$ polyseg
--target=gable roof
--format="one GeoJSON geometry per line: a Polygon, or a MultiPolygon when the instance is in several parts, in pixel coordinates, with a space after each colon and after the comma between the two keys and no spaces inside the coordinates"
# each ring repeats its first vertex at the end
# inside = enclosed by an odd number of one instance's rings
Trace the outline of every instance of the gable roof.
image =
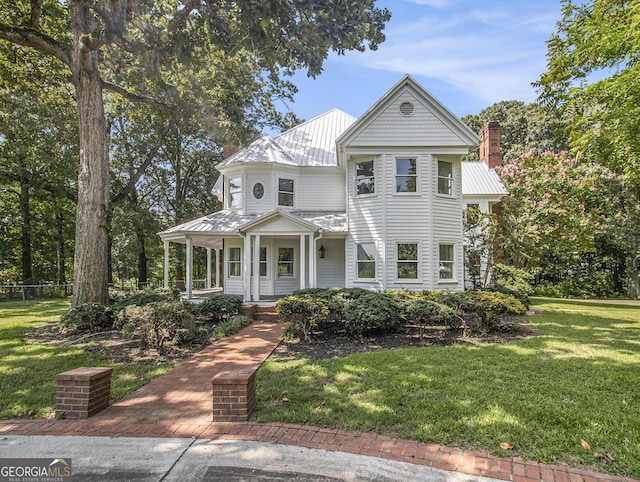
{"type": "Polygon", "coordinates": [[[357,119],[338,109],[332,109],[279,135],[275,139],[265,136],[255,141],[245,148],[237,152],[217,165],[218,168],[241,163],[273,163],[304,167],[337,167],[336,142],[337,137],[349,127],[357,119]]]}
{"type": "Polygon", "coordinates": [[[474,161],[466,161],[461,163],[462,175],[462,196],[503,196],[509,193],[501,181],[495,169],[490,169],[484,162],[474,161]]]}
{"type": "Polygon", "coordinates": [[[409,75],[407,73],[366,112],[344,132],[338,137],[337,142],[342,145],[364,145],[373,146],[383,142],[388,143],[389,133],[394,132],[398,134],[397,142],[403,145],[472,147],[477,145],[480,139],[473,131],[409,75]],[[404,102],[418,107],[413,112],[403,116],[398,108],[404,102]]]}

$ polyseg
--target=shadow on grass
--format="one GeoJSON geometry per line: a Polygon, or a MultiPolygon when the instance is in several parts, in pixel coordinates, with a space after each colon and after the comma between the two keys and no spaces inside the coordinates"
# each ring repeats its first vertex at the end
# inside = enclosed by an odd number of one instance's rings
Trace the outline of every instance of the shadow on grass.
{"type": "Polygon", "coordinates": [[[543,333],[540,337],[498,345],[432,347],[383,351],[321,361],[305,359],[271,360],[264,364],[258,375],[259,420],[309,424],[353,431],[374,432],[422,441],[490,451],[495,454],[508,455],[498,445],[506,441],[515,447],[511,454],[534,460],[598,466],[600,470],[636,477],[640,475],[640,314],[628,316],[627,308],[606,306],[609,316],[592,313],[552,312],[529,319],[543,333]],[[607,452],[613,456],[614,462],[604,466],[593,454],[607,452]],[[591,453],[582,447],[581,440],[586,440],[593,449],[591,453]]]}

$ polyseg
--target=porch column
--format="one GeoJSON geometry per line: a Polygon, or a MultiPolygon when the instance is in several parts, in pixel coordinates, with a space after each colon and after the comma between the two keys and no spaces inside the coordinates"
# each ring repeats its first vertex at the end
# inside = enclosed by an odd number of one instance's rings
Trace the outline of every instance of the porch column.
{"type": "Polygon", "coordinates": [[[299,268],[300,274],[300,290],[305,289],[306,285],[306,254],[305,250],[306,246],[306,237],[303,233],[300,237],[300,270],[299,268]]]}
{"type": "Polygon", "coordinates": [[[211,248],[206,248],[207,265],[207,269],[206,284],[205,286],[207,290],[210,290],[212,285],[211,280],[211,275],[212,271],[211,266],[212,257],[211,248]]]}
{"type": "Polygon", "coordinates": [[[260,297],[260,235],[256,235],[254,237],[253,261],[253,301],[259,301],[260,297]]]}
{"type": "Polygon", "coordinates": [[[164,243],[164,287],[167,288],[169,287],[169,241],[165,240],[164,243]]]}
{"type": "Polygon", "coordinates": [[[186,295],[187,299],[191,299],[192,297],[193,259],[193,249],[191,237],[187,237],[186,240],[186,295]]]}
{"type": "Polygon", "coordinates": [[[310,234],[309,239],[310,248],[309,263],[309,288],[317,288],[317,282],[316,251],[316,240],[314,236],[310,234]]]}
{"type": "Polygon", "coordinates": [[[215,269],[216,267],[215,276],[216,274],[215,281],[215,286],[218,287],[220,286],[220,263],[221,261],[220,250],[216,249],[215,252],[215,269]]]}
{"type": "Polygon", "coordinates": [[[251,300],[251,256],[251,236],[247,234],[244,238],[244,245],[242,261],[243,269],[243,301],[247,302],[251,300]]]}

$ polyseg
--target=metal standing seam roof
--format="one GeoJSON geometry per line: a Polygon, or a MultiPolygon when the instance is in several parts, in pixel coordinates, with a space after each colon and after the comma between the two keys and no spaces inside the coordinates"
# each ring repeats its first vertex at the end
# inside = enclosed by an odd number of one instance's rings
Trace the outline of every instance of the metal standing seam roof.
{"type": "MultiPolygon", "coordinates": [[[[160,237],[171,237],[171,235],[194,234],[226,235],[237,234],[246,225],[254,223],[263,217],[271,216],[274,212],[261,214],[242,214],[227,210],[222,210],[170,228],[159,233],[160,237]]],[[[333,233],[338,234],[347,232],[346,212],[331,212],[287,211],[287,214],[297,217],[315,226],[326,233],[333,233]]]]}
{"type": "Polygon", "coordinates": [[[234,164],[243,163],[257,163],[262,162],[307,167],[334,167],[338,165],[336,149],[336,139],[357,119],[337,109],[332,109],[279,135],[275,139],[265,136],[255,141],[245,148],[237,152],[216,166],[223,167],[234,164]]]}
{"type": "Polygon", "coordinates": [[[461,163],[462,171],[462,196],[468,196],[497,195],[501,196],[509,194],[502,183],[498,175],[494,169],[490,169],[484,162],[475,162],[467,161],[461,163]]]}

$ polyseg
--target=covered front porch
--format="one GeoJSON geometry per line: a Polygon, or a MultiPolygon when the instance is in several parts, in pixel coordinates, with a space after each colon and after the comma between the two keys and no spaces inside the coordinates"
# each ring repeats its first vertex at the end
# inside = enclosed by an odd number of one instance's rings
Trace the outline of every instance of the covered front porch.
{"type": "Polygon", "coordinates": [[[245,302],[258,302],[264,300],[273,300],[301,289],[321,287],[344,286],[345,280],[344,262],[346,231],[325,228],[343,224],[335,220],[343,221],[340,214],[306,214],[310,219],[279,210],[262,216],[249,216],[237,215],[231,223],[221,224],[219,218],[230,221],[228,212],[222,212],[164,231],[160,235],[164,242],[164,285],[169,286],[169,242],[181,243],[186,246],[185,287],[184,298],[197,300],[206,294],[193,290],[193,250],[198,247],[206,249],[207,259],[205,293],[219,292],[241,295],[245,302]]]}

